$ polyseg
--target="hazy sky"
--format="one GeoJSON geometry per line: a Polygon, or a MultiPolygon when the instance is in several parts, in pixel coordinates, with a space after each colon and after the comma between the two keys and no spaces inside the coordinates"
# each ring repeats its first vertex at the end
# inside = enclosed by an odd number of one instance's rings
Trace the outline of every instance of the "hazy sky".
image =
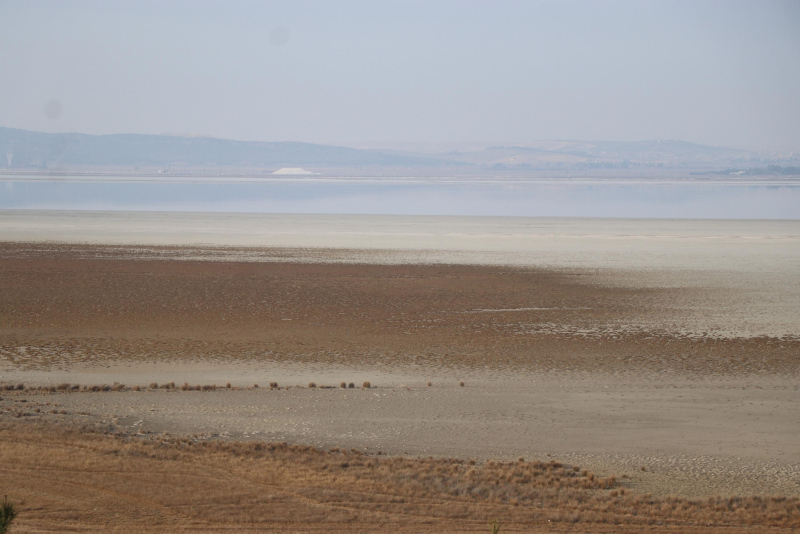
{"type": "Polygon", "coordinates": [[[57,132],[114,133],[190,133],[249,140],[293,140],[358,146],[408,142],[441,143],[521,143],[542,139],[586,139],[611,140],[678,139],[719,145],[800,151],[800,1],[603,1],[501,2],[371,0],[362,2],[244,1],[42,1],[0,0],[0,126],[57,132]]]}

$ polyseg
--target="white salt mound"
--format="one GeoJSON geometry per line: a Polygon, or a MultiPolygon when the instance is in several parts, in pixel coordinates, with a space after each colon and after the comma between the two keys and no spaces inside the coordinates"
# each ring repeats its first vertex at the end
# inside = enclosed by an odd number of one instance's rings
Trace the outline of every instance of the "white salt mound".
{"type": "Polygon", "coordinates": [[[310,171],[306,170],[302,168],[282,168],[272,173],[274,175],[313,175],[320,174],[310,171]]]}

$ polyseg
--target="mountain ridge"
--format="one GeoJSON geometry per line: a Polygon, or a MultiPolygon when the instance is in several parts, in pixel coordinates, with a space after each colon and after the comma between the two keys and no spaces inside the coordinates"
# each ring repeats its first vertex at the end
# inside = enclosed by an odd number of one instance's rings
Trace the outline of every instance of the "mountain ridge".
{"type": "Polygon", "coordinates": [[[6,152],[6,164],[10,154],[11,164],[21,166],[74,165],[210,166],[267,167],[301,165],[329,165],[423,166],[441,164],[442,159],[336,146],[289,141],[275,142],[241,141],[208,137],[187,137],[145,134],[112,134],[98,135],[75,133],[48,133],[0,127],[0,151],[6,152]]]}
{"type": "Polygon", "coordinates": [[[0,168],[45,168],[77,166],[159,167],[228,167],[273,169],[284,167],[335,168],[403,168],[450,169],[457,172],[552,170],[607,171],[617,169],[677,169],[708,172],[731,168],[764,167],[768,165],[798,165],[800,155],[778,156],[740,149],[700,144],[679,140],[608,141],[547,140],[513,145],[497,145],[463,151],[436,153],[411,152],[393,149],[361,148],[291,141],[268,142],[231,140],[212,137],[142,134],[115,134],[49,133],[0,127],[0,168]]]}

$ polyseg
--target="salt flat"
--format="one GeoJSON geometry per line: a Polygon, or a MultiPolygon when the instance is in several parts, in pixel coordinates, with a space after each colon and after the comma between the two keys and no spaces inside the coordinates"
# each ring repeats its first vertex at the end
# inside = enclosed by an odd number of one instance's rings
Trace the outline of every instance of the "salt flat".
{"type": "Polygon", "coordinates": [[[612,474],[627,474],[629,488],[661,495],[766,494],[798,495],[800,463],[797,378],[800,370],[800,221],[565,219],[0,211],[0,319],[0,381],[30,385],[123,383],[232,384],[233,390],[30,394],[30,406],[48,404],[122,431],[171,432],[379,450],[395,455],[476,457],[480,459],[553,458],[612,474]],[[309,389],[308,382],[331,386],[367,380],[376,387],[367,390],[309,389]],[[273,381],[292,388],[271,391],[263,387],[273,381]]]}

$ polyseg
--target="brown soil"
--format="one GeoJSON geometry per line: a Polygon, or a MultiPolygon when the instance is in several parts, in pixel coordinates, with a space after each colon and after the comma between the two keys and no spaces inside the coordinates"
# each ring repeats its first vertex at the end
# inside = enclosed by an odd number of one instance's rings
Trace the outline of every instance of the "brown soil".
{"type": "Polygon", "coordinates": [[[65,368],[77,364],[182,361],[189,359],[226,362],[238,360],[380,366],[388,369],[414,364],[427,369],[461,367],[509,371],[532,370],[684,372],[711,375],[764,371],[795,374],[800,366],[800,338],[718,338],[702,333],[680,333],[677,326],[686,302],[704,290],[678,288],[622,288],[597,284],[592,272],[458,265],[375,265],[138,260],[143,250],[133,248],[2,244],[0,248],[0,354],[19,369],[65,368]]]}
{"type": "Polygon", "coordinates": [[[110,435],[83,425],[78,431],[58,424],[0,422],[0,460],[4,490],[11,489],[20,515],[15,527],[16,532],[93,531],[116,532],[160,531],[403,532],[490,532],[489,522],[499,518],[503,532],[635,532],[639,531],[678,532],[792,531],[800,526],[800,501],[796,498],[714,498],[699,500],[654,497],[627,492],[624,480],[598,476],[575,465],[524,460],[480,463],[465,460],[392,458],[336,448],[325,451],[306,446],[258,442],[228,443],[191,437],[110,435]]]}
{"type": "Polygon", "coordinates": [[[638,531],[645,527],[672,532],[798,526],[799,463],[797,412],[800,337],[736,337],[687,327],[686,316],[719,313],[729,295],[716,287],[624,284],[624,272],[469,265],[385,265],[344,263],[338,250],[335,263],[297,261],[297,251],[271,250],[268,261],[229,261],[248,251],[0,243],[0,385],[26,383],[28,389],[0,392],[1,490],[22,504],[21,531],[90,530],[489,531],[488,518],[500,517],[506,531],[638,531]],[[615,488],[573,487],[554,475],[535,495],[515,480],[516,457],[586,466],[602,478],[618,476],[615,488]],[[343,458],[305,448],[283,449],[279,458],[238,442],[254,439],[388,452],[392,458],[358,454],[354,469],[339,472],[343,458]],[[145,389],[79,393],[32,387],[67,382],[89,384],[99,379],[109,384],[119,381],[145,389]],[[184,374],[197,385],[233,382],[232,389],[196,391],[149,389],[149,382],[181,381],[184,374]],[[482,474],[488,459],[503,460],[479,485],[467,477],[466,458],[477,458],[482,474]],[[485,484],[496,489],[467,499],[460,490],[485,484]],[[269,391],[268,380],[289,381],[304,387],[269,391]],[[83,437],[71,431],[82,424],[101,431],[83,437]],[[338,386],[341,380],[357,384],[355,390],[308,386],[338,386]],[[261,376],[262,388],[236,389],[252,383],[261,376]],[[229,444],[198,445],[214,437],[229,444]],[[426,478],[447,471],[448,480],[426,478]],[[367,379],[378,389],[358,388],[367,379]]]}

